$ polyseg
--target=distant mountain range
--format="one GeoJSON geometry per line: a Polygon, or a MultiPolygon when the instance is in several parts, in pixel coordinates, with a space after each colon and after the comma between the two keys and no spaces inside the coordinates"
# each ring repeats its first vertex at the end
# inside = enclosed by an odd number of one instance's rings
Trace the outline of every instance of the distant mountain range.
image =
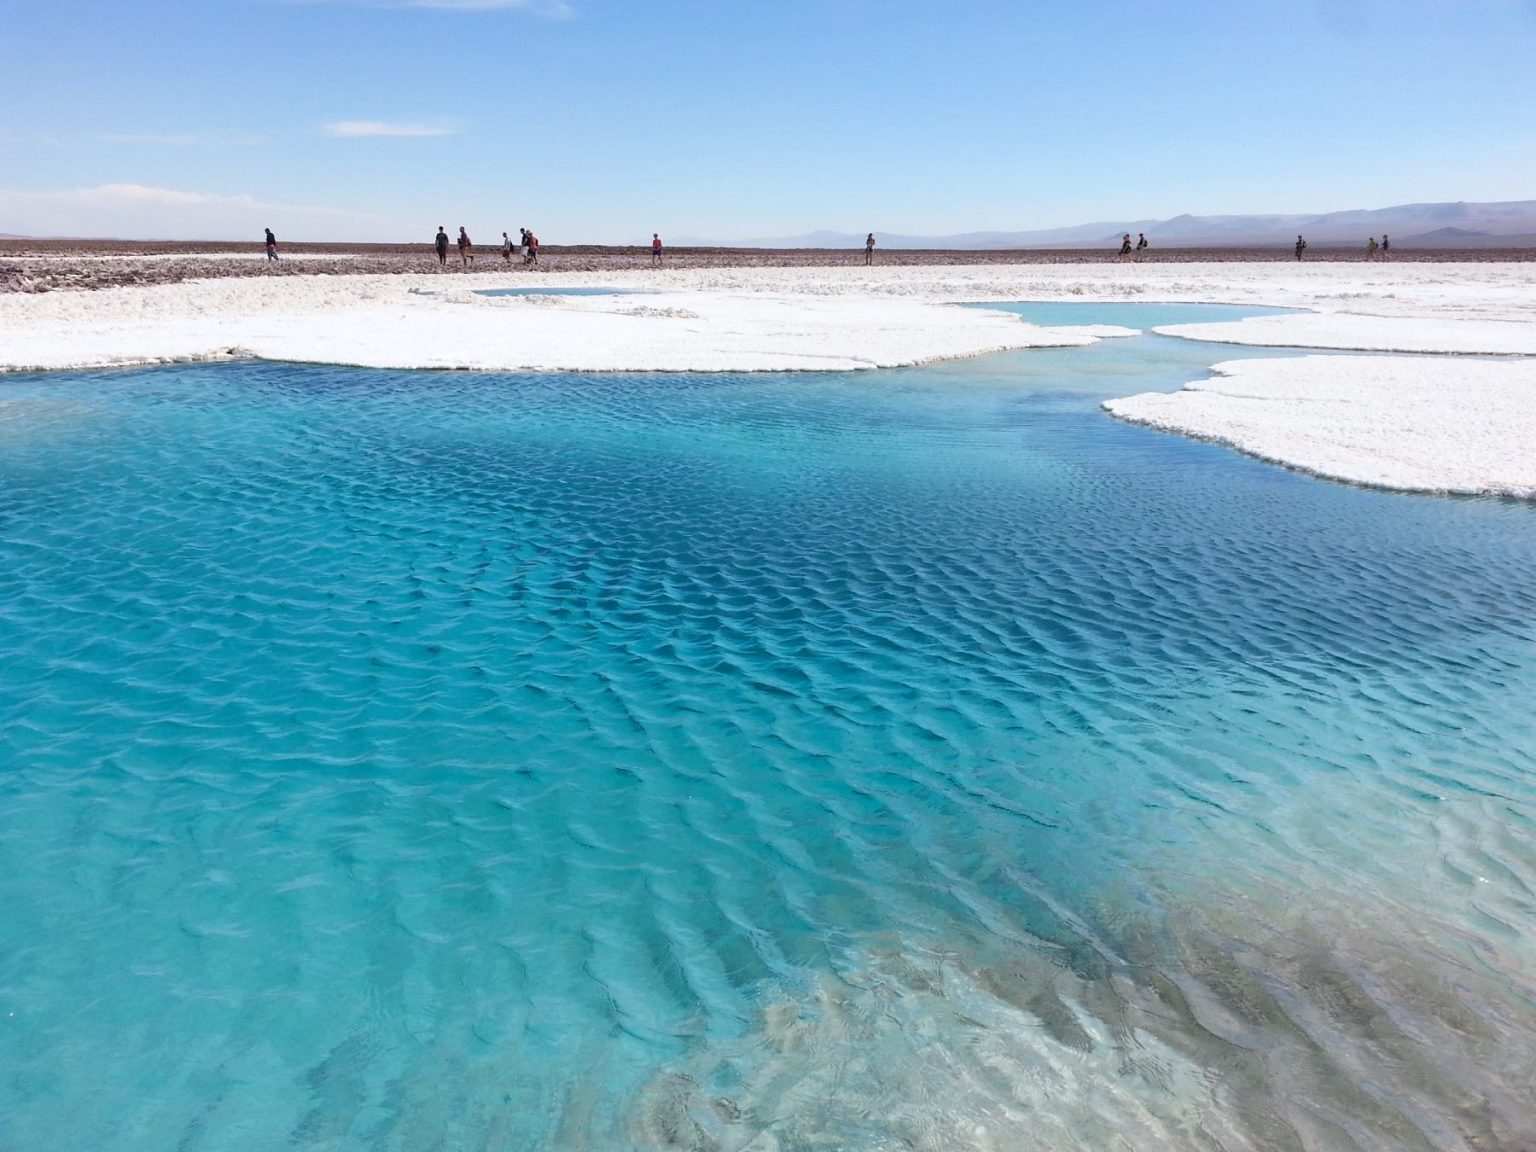
{"type": "MultiPolygon", "coordinates": [[[[1488,203],[1429,203],[1313,214],[1196,216],[1099,222],[1069,227],[1017,232],[987,231],[941,236],[916,236],[876,232],[878,244],[883,248],[968,250],[1024,248],[1097,248],[1117,244],[1124,233],[1144,233],[1157,247],[1257,247],[1290,245],[1300,233],[1314,246],[1364,245],[1368,237],[1389,233],[1394,245],[1445,248],[1506,247],[1536,247],[1536,200],[1488,203]]],[[[731,246],[770,248],[862,248],[865,234],[819,231],[800,236],[744,240],[731,246]]],[[[683,240],[673,242],[683,246],[718,246],[718,242],[683,240]]]]}

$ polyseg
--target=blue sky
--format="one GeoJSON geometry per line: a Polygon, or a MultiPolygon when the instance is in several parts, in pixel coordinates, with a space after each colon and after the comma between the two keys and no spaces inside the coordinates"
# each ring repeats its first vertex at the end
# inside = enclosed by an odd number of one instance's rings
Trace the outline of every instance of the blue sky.
{"type": "Polygon", "coordinates": [[[1536,0],[1196,0],[1158,5],[1097,0],[817,0],[0,0],[0,70],[8,88],[0,117],[0,233],[245,239],[269,224],[285,239],[414,240],[464,223],[479,243],[527,224],[547,243],[641,243],[652,233],[733,240],[796,234],[820,228],[933,235],[1209,213],[1336,211],[1417,201],[1536,199],[1536,0]]]}

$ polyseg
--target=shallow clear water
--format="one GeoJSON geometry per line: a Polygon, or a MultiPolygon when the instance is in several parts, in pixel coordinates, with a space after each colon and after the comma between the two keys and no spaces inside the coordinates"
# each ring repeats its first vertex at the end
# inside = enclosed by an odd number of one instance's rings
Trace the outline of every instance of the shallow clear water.
{"type": "Polygon", "coordinates": [[[836,1148],[1517,1148],[1536,1105],[1525,1071],[1535,1063],[1536,509],[1521,503],[1405,497],[1336,486],[1105,418],[1099,396],[1180,384],[1224,350],[1144,337],[894,372],[787,376],[537,376],[374,372],[258,363],[0,379],[0,1146],[19,1149],[836,1148]]]}
{"type": "Polygon", "coordinates": [[[473,294],[487,296],[600,296],[642,294],[636,290],[630,290],[601,287],[536,287],[532,288],[504,288],[475,290],[473,294]]]}
{"type": "Polygon", "coordinates": [[[964,306],[1014,313],[1029,323],[1047,327],[1112,325],[1140,329],[1179,324],[1229,322],[1252,316],[1286,314],[1296,311],[1292,309],[1203,303],[1031,301],[969,304],[964,306]]]}

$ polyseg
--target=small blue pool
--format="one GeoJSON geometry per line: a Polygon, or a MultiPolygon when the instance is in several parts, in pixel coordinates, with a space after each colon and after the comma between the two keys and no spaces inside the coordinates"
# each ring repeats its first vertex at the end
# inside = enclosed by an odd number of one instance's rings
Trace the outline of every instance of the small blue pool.
{"type": "Polygon", "coordinates": [[[1079,301],[974,303],[964,306],[1013,313],[1028,323],[1050,327],[1113,325],[1144,330],[1165,325],[1228,322],[1254,316],[1281,314],[1297,311],[1293,309],[1223,304],[1079,301]]]}
{"type": "Polygon", "coordinates": [[[603,287],[535,287],[531,288],[507,288],[476,290],[475,294],[492,297],[555,296],[598,296],[644,294],[638,291],[603,287]]]}

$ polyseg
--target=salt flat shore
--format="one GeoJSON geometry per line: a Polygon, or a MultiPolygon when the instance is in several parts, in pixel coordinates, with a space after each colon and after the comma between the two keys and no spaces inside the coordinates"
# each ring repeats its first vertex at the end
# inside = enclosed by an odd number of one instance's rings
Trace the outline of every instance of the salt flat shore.
{"type": "MultiPolygon", "coordinates": [[[[894,262],[674,263],[652,270],[646,257],[593,257],[594,267],[526,272],[483,254],[476,272],[344,273],[322,253],[272,266],[239,252],[194,257],[250,273],[170,282],[60,291],[0,293],[0,371],[74,369],[240,357],[375,367],[554,371],[753,371],[879,368],[1028,347],[1081,344],[1117,334],[1115,329],[1035,327],[1005,313],[947,307],[952,303],[1025,300],[1219,302],[1305,309],[1297,314],[1161,329],[1169,335],[1228,344],[1363,351],[1379,355],[1298,356],[1233,365],[1174,394],[1149,394],[1105,402],[1107,410],[1125,420],[1221,442],[1319,475],[1395,488],[1536,497],[1536,263],[1520,260],[1450,261],[1269,260],[1036,263],[990,261],[894,262]],[[485,296],[485,289],[611,288],[613,296],[485,296]]],[[[97,253],[36,259],[171,265],[187,255],[97,253]]]]}
{"type": "MultiPolygon", "coordinates": [[[[280,244],[281,260],[268,263],[263,245],[198,242],[0,238],[0,292],[39,292],[169,283],[192,279],[315,275],[406,275],[438,272],[436,258],[428,244],[280,244]]],[[[1113,244],[1094,249],[982,250],[879,250],[878,266],[1013,266],[1119,264],[1113,244]]],[[[683,269],[730,268],[804,268],[862,266],[863,251],[829,249],[669,248],[668,266],[683,269]]],[[[543,247],[539,272],[621,273],[650,267],[650,247],[560,245],[543,247]]],[[[1294,263],[1289,248],[1163,249],[1155,247],[1143,257],[1146,264],[1294,263]]],[[[1393,263],[1487,263],[1536,262],[1536,249],[1405,249],[1394,252],[1393,263]]],[[[1317,246],[1308,252],[1307,263],[1365,262],[1364,248],[1317,246]]],[[[497,244],[478,246],[473,267],[478,272],[504,268],[497,244]]],[[[456,249],[450,256],[450,272],[462,273],[456,249]]]]}

